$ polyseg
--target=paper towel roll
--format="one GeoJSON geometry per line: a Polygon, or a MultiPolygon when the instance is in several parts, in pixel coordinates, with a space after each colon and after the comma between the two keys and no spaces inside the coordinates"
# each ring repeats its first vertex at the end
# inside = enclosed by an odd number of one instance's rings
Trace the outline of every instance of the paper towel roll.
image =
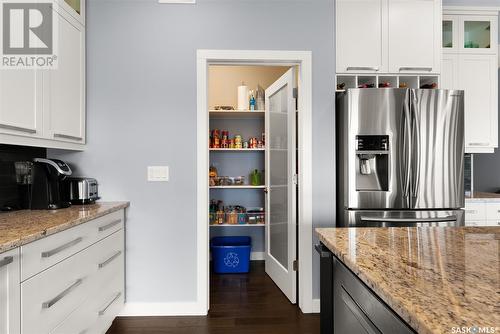
{"type": "Polygon", "coordinates": [[[242,86],[238,86],[238,105],[237,109],[240,110],[248,110],[249,106],[248,93],[248,87],[245,85],[240,85],[242,86]]]}

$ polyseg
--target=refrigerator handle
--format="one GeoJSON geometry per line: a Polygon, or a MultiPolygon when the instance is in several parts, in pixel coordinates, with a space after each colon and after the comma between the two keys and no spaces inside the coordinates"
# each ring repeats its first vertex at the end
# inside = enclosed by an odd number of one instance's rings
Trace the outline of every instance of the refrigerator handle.
{"type": "Polygon", "coordinates": [[[403,114],[403,157],[404,161],[403,166],[404,181],[403,188],[403,194],[404,198],[408,198],[410,194],[410,174],[411,170],[410,166],[411,158],[412,147],[411,128],[411,118],[409,109],[409,105],[406,103],[404,107],[403,114]]]}
{"type": "Polygon", "coordinates": [[[412,172],[415,168],[413,175],[411,188],[412,190],[412,197],[417,199],[420,185],[420,176],[421,154],[420,117],[417,117],[418,109],[418,100],[415,91],[412,90],[410,94],[411,94],[411,108],[410,112],[413,119],[412,124],[412,134],[411,132],[412,143],[416,143],[415,147],[412,147],[412,151],[416,157],[416,161],[412,161],[412,172]]]}

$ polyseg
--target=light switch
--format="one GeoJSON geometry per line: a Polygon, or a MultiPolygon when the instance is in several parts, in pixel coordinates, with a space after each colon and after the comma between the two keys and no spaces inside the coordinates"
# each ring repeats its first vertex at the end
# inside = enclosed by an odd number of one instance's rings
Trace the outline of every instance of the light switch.
{"type": "Polygon", "coordinates": [[[167,166],[148,166],[148,181],[155,182],[168,182],[169,180],[169,167],[167,166]]]}

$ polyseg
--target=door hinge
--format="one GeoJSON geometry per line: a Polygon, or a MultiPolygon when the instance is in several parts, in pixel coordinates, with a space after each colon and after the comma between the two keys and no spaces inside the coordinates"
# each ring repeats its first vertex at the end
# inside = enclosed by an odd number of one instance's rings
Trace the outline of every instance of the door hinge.
{"type": "Polygon", "coordinates": [[[299,261],[295,260],[293,262],[293,271],[297,272],[298,270],[298,262],[299,261]]]}
{"type": "Polygon", "coordinates": [[[292,180],[293,184],[298,185],[298,175],[296,174],[294,174],[292,178],[292,180]]]}

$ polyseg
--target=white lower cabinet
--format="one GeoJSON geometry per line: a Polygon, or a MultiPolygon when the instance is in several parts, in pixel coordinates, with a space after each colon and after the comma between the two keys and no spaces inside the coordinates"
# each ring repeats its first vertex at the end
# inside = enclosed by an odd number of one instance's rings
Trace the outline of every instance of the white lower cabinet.
{"type": "Polygon", "coordinates": [[[466,226],[500,226],[500,202],[493,201],[479,200],[475,200],[473,201],[466,201],[465,210],[465,222],[466,226]]]}
{"type": "MultiPolygon", "coordinates": [[[[21,247],[21,254],[26,253],[28,260],[37,255],[48,253],[52,249],[61,251],[58,261],[41,265],[29,260],[29,268],[38,268],[35,274],[31,275],[20,283],[21,302],[20,307],[21,311],[20,320],[22,334],[60,334],[105,333],[124,304],[124,231],[123,227],[124,211],[121,210],[21,247]],[[73,245],[71,240],[83,240],[73,245]],[[48,249],[45,253],[39,250],[48,249]]],[[[19,281],[19,263],[17,275],[19,281]]]]}
{"type": "Polygon", "coordinates": [[[16,334],[20,333],[20,285],[20,257],[19,248],[0,254],[0,334],[16,334]]]}

